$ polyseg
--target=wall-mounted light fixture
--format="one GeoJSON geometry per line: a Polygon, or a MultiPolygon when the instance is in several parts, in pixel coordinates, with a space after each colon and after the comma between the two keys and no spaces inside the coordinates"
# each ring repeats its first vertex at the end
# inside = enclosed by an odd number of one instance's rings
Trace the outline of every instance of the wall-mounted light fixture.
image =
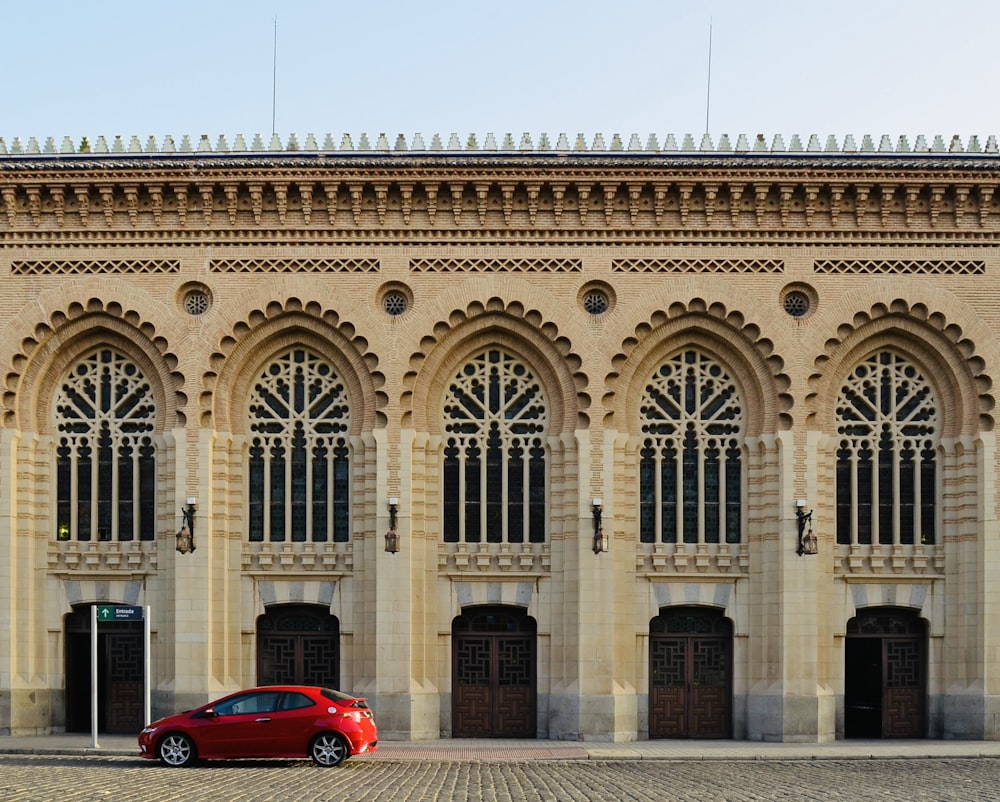
{"type": "Polygon", "coordinates": [[[602,517],[602,499],[595,497],[592,501],[592,510],[594,527],[593,550],[596,555],[608,551],[608,536],[603,532],[602,517]]]}
{"type": "Polygon", "coordinates": [[[817,552],[817,540],[812,528],[812,520],[813,510],[805,511],[805,501],[799,498],[796,502],[796,515],[798,531],[798,543],[796,551],[797,555],[815,555],[817,552]]]}
{"type": "Polygon", "coordinates": [[[176,550],[182,554],[187,554],[195,551],[194,534],[194,522],[197,500],[195,497],[187,497],[185,506],[181,508],[182,520],[182,525],[179,531],[176,535],[176,550]]]}
{"type": "Polygon", "coordinates": [[[393,554],[398,553],[400,541],[399,535],[396,530],[397,515],[398,509],[399,499],[391,496],[388,500],[389,517],[390,517],[389,529],[385,536],[385,552],[393,554]]]}

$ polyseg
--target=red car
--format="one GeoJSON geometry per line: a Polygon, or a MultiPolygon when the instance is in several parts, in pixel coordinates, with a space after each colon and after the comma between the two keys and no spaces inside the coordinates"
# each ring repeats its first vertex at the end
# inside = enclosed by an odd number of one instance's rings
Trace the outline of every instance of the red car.
{"type": "Polygon", "coordinates": [[[377,730],[373,715],[366,700],[323,687],[282,685],[255,688],[235,693],[193,710],[160,719],[144,728],[138,738],[142,758],[158,759],[167,766],[184,767],[199,759],[268,758],[311,758],[316,764],[326,767],[338,766],[349,756],[377,750],[377,730]]]}

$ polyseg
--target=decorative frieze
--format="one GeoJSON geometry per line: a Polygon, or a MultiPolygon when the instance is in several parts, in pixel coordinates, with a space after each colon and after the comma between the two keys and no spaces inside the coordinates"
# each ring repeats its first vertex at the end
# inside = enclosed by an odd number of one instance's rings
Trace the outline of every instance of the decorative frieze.
{"type": "Polygon", "coordinates": [[[158,567],[158,543],[152,540],[146,541],[104,541],[50,540],[47,545],[47,566],[50,574],[65,577],[72,577],[105,575],[122,578],[156,574],[158,567]]]}
{"type": "Polygon", "coordinates": [[[911,545],[872,545],[836,546],[834,574],[846,576],[865,575],[894,576],[921,575],[943,576],[945,564],[945,552],[942,546],[933,544],[911,545]]]}
{"type": "Polygon", "coordinates": [[[582,259],[544,258],[422,258],[410,260],[410,271],[416,273],[577,273],[582,272],[582,259]]]}
{"type": "Polygon", "coordinates": [[[211,259],[209,267],[210,271],[216,273],[370,273],[379,272],[380,267],[378,258],[257,258],[248,259],[211,259]]]}
{"type": "Polygon", "coordinates": [[[322,575],[350,573],[354,567],[354,544],[350,542],[246,542],[242,543],[241,566],[245,574],[264,573],[269,575],[288,574],[306,574],[318,576],[322,575]]]}
{"type": "Polygon", "coordinates": [[[481,574],[495,573],[504,574],[548,574],[551,568],[551,545],[547,543],[438,543],[438,570],[442,573],[481,574]]]}
{"type": "Polygon", "coordinates": [[[716,273],[784,273],[784,261],[780,259],[668,259],[646,258],[612,259],[612,271],[624,273],[691,273],[695,274],[716,273]]]}
{"type": "Polygon", "coordinates": [[[825,259],[814,262],[814,272],[825,274],[927,274],[980,275],[986,272],[985,260],[933,259],[825,259]]]}
{"type": "Polygon", "coordinates": [[[700,575],[707,574],[748,574],[750,554],[746,544],[668,544],[660,543],[654,544],[638,543],[636,547],[635,567],[639,574],[660,574],[700,575]]]}
{"type": "Polygon", "coordinates": [[[25,276],[44,275],[84,275],[107,274],[161,274],[178,273],[180,269],[180,261],[175,259],[113,259],[93,260],[52,259],[48,260],[16,260],[11,263],[11,274],[25,276]]]}

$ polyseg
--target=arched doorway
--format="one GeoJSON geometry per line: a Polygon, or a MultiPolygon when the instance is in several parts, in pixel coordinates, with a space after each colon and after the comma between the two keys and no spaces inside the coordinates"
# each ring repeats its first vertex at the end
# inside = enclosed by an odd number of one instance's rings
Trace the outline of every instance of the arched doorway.
{"type": "MultiPolygon", "coordinates": [[[[98,626],[97,651],[98,731],[110,734],[136,734],[144,725],[144,677],[143,624],[139,622],[104,622],[98,626]]],[[[91,711],[92,695],[91,672],[91,605],[78,605],[65,618],[66,731],[71,732],[90,732],[92,728],[91,711]]]]}
{"type": "Polygon", "coordinates": [[[925,623],[915,611],[888,608],[862,610],[848,622],[845,646],[845,709],[844,734],[846,738],[922,738],[925,732],[927,635],[925,623]]]}
{"type": "Polygon", "coordinates": [[[453,714],[452,731],[454,737],[489,738],[535,738],[537,733],[536,710],[536,623],[523,609],[497,606],[469,608],[453,621],[453,714]]]}
{"type": "Polygon", "coordinates": [[[663,610],[650,622],[650,647],[649,738],[730,738],[732,734],[732,627],[721,611],[705,608],[672,608],[663,610]]]}
{"type": "Polygon", "coordinates": [[[288,604],[272,606],[257,621],[257,681],[259,685],[282,684],[304,684],[338,688],[340,680],[339,622],[324,606],[314,605],[288,604]]]}

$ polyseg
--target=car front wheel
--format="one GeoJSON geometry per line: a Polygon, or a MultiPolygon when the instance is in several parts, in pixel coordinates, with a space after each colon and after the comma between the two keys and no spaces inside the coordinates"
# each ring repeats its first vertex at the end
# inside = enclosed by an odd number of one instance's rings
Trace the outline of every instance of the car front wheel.
{"type": "Polygon", "coordinates": [[[310,745],[310,756],[317,765],[324,767],[335,767],[341,764],[349,755],[348,747],[342,737],[331,733],[324,733],[315,737],[310,745]]]}
{"type": "Polygon", "coordinates": [[[184,767],[189,765],[195,760],[195,750],[193,742],[185,735],[177,733],[171,733],[160,740],[158,747],[158,754],[161,762],[165,765],[173,767],[184,767]]]}

